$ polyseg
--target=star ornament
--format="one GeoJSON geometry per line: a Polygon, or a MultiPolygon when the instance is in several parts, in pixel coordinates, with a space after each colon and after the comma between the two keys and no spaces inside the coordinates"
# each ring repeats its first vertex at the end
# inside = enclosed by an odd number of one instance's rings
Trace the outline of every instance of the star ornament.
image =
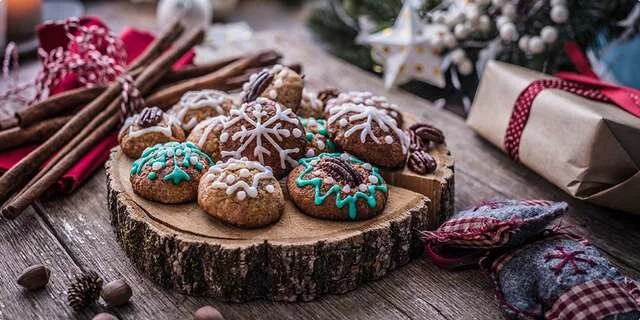
{"type": "Polygon", "coordinates": [[[438,31],[436,26],[424,26],[411,4],[407,2],[403,7],[393,26],[376,33],[364,36],[360,39],[363,44],[371,45],[373,52],[374,59],[384,66],[384,84],[387,89],[413,79],[417,79],[442,88],[446,85],[442,69],[442,59],[435,48],[431,46],[431,39],[437,36],[438,31]]]}

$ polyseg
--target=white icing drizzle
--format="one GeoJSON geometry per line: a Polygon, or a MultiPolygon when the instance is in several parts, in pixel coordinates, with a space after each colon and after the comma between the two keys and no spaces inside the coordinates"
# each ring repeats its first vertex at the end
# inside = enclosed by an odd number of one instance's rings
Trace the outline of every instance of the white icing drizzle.
{"type": "MultiPolygon", "coordinates": [[[[235,193],[237,200],[242,201],[248,197],[255,198],[258,196],[258,189],[260,181],[264,179],[273,179],[273,174],[269,168],[255,161],[250,161],[245,157],[238,159],[230,159],[225,162],[220,161],[209,169],[209,171],[203,179],[214,188],[219,189],[224,189],[227,195],[231,195],[235,193]],[[253,174],[250,170],[257,170],[258,173],[253,174]]],[[[263,187],[266,192],[271,193],[275,191],[275,188],[271,183],[263,187]]]]}
{"type": "Polygon", "coordinates": [[[225,123],[229,119],[225,116],[222,115],[211,118],[209,118],[198,124],[194,130],[198,130],[203,127],[203,132],[199,139],[197,143],[198,147],[202,149],[207,141],[208,137],[215,128],[217,126],[225,123]]]}
{"type": "Polygon", "coordinates": [[[282,141],[282,137],[289,137],[291,134],[290,130],[282,128],[282,121],[297,125],[299,122],[296,116],[291,109],[282,107],[279,103],[275,103],[276,111],[275,115],[265,120],[263,119],[267,114],[262,108],[261,103],[274,103],[265,98],[258,98],[253,105],[254,110],[250,113],[257,119],[252,120],[246,110],[252,103],[245,103],[238,109],[231,110],[231,114],[229,119],[224,125],[224,130],[228,129],[239,121],[244,121],[250,124],[252,128],[248,128],[243,125],[240,131],[232,133],[230,137],[228,132],[223,132],[220,138],[220,142],[225,142],[230,138],[234,141],[239,140],[243,144],[234,151],[221,151],[221,157],[227,157],[240,158],[242,153],[253,140],[257,143],[253,153],[260,163],[264,164],[264,155],[270,156],[271,152],[263,146],[263,139],[267,141],[278,153],[281,166],[285,170],[287,161],[292,166],[296,166],[298,162],[289,155],[300,152],[299,148],[287,149],[283,149],[276,141],[282,141]]]}
{"type": "Polygon", "coordinates": [[[171,115],[167,115],[167,114],[163,115],[163,119],[167,119],[166,126],[159,124],[145,128],[135,125],[138,121],[141,115],[140,113],[134,115],[127,118],[119,132],[119,136],[122,136],[127,129],[129,137],[134,138],[141,136],[148,133],[160,133],[170,138],[173,138],[172,127],[174,125],[178,125],[179,123],[177,119],[171,115]],[[168,118],[164,118],[166,115],[168,118]]]}
{"type": "Polygon", "coordinates": [[[196,109],[207,108],[211,108],[215,110],[218,115],[224,115],[225,112],[222,106],[228,97],[224,92],[216,90],[202,90],[198,91],[189,91],[182,96],[178,104],[179,106],[179,111],[175,114],[184,129],[189,130],[193,129],[197,124],[197,119],[192,117],[189,121],[185,123],[185,118],[188,111],[196,109]]]}
{"type": "Polygon", "coordinates": [[[339,125],[344,126],[345,121],[354,125],[346,131],[343,136],[348,137],[352,134],[360,131],[360,140],[364,144],[369,136],[375,143],[381,144],[380,138],[389,143],[386,137],[377,137],[372,130],[372,124],[375,122],[382,131],[386,133],[394,133],[398,138],[401,144],[404,153],[406,153],[408,146],[408,139],[406,135],[402,130],[398,128],[396,121],[378,108],[362,104],[346,103],[337,108],[333,108],[329,109],[330,116],[327,121],[330,124],[338,120],[339,125]]]}

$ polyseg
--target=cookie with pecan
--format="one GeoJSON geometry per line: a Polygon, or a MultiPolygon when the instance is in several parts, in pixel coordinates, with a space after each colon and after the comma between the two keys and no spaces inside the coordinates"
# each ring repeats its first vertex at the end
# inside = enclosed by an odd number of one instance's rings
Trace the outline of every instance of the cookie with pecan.
{"type": "Polygon", "coordinates": [[[126,119],[118,135],[118,142],[123,152],[130,158],[135,159],[139,157],[146,148],[156,145],[172,141],[185,141],[185,134],[178,122],[173,116],[165,113],[160,109],[156,107],[146,107],[141,112],[126,119]]]}
{"type": "Polygon", "coordinates": [[[315,157],[309,158],[304,158],[299,161],[300,165],[291,172],[287,181],[287,188],[290,198],[299,209],[306,214],[322,219],[352,221],[369,219],[381,213],[386,205],[388,188],[381,175],[378,168],[345,153],[324,153],[315,157]]]}
{"type": "Polygon", "coordinates": [[[268,98],[296,111],[300,105],[302,98],[304,83],[302,76],[295,71],[283,65],[276,65],[269,69],[265,69],[257,73],[251,75],[249,81],[243,85],[242,96],[242,102],[244,103],[253,101],[260,97],[268,98]]]}
{"type": "Polygon", "coordinates": [[[171,204],[188,202],[196,200],[199,180],[213,162],[210,158],[190,142],[170,142],[165,144],[159,144],[145,149],[140,158],[134,162],[130,171],[130,181],[134,192],[143,198],[154,201],[171,204]]]}

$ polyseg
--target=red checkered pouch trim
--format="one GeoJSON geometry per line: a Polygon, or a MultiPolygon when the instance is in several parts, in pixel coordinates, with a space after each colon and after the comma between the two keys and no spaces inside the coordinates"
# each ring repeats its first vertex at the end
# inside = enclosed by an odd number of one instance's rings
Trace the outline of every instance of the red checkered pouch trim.
{"type": "Polygon", "coordinates": [[[545,318],[551,320],[584,319],[601,319],[608,316],[622,314],[633,311],[640,311],[640,288],[637,283],[631,280],[617,281],[600,279],[596,279],[573,287],[558,298],[549,311],[545,312],[545,318]]]}
{"type": "Polygon", "coordinates": [[[469,217],[465,218],[453,219],[444,223],[438,230],[424,233],[425,240],[432,241],[449,245],[467,248],[491,248],[500,247],[506,244],[510,239],[511,232],[524,223],[524,219],[511,219],[505,221],[493,218],[485,217],[469,217]]]}

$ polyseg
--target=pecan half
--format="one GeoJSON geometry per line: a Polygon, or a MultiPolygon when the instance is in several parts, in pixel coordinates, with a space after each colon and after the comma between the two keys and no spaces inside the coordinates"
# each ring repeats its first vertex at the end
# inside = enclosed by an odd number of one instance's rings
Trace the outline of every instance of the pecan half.
{"type": "Polygon", "coordinates": [[[160,108],[156,107],[145,107],[141,112],[139,118],[138,116],[137,124],[141,127],[145,128],[157,125],[162,119],[164,112],[160,108]]]}
{"type": "Polygon", "coordinates": [[[417,173],[422,175],[431,173],[435,171],[437,167],[437,163],[435,159],[431,155],[426,152],[422,150],[417,150],[410,153],[407,165],[410,170],[417,173]]]}
{"type": "Polygon", "coordinates": [[[259,73],[255,81],[251,83],[250,87],[248,91],[244,97],[242,101],[243,103],[253,101],[259,97],[260,95],[269,85],[274,76],[268,71],[264,70],[259,73]]]}
{"type": "Polygon", "coordinates": [[[411,151],[415,151],[422,150],[425,148],[425,144],[423,140],[418,136],[416,135],[414,131],[410,130],[405,130],[405,134],[406,133],[410,143],[409,146],[409,150],[411,151]]]}
{"type": "Polygon", "coordinates": [[[416,123],[409,128],[409,130],[414,131],[416,135],[424,140],[428,141],[432,141],[437,144],[441,144],[445,142],[445,137],[442,131],[434,126],[422,123],[416,123]]]}
{"type": "Polygon", "coordinates": [[[336,88],[331,87],[322,90],[318,92],[317,97],[318,99],[322,101],[325,106],[326,104],[330,99],[337,98],[340,93],[340,90],[336,88]]]}
{"type": "Polygon", "coordinates": [[[352,186],[357,186],[362,183],[363,179],[362,175],[352,166],[347,162],[340,158],[331,158],[327,157],[322,159],[318,164],[318,168],[324,171],[337,181],[341,181],[352,186]]]}

